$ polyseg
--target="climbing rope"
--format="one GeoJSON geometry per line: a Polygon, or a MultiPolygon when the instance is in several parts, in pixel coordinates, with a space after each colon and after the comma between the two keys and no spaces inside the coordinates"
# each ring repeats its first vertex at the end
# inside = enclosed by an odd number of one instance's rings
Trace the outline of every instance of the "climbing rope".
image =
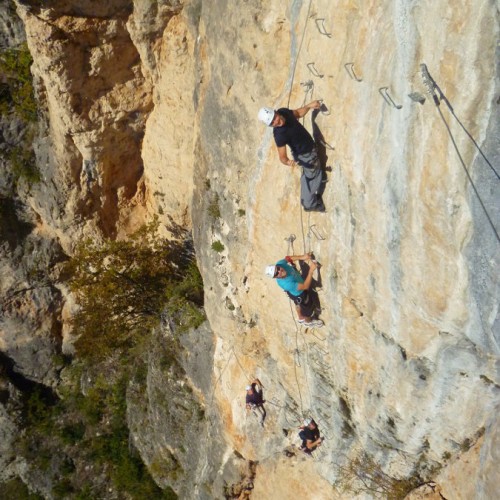
{"type": "Polygon", "coordinates": [[[500,243],[500,237],[486,208],[465,164],[455,141],[452,134],[448,124],[439,106],[437,106],[438,111],[445,126],[447,130],[453,145],[461,164],[472,187],[482,208],[491,227],[495,235],[498,242],[500,243]]]}
{"type": "Polygon", "coordinates": [[[309,19],[310,12],[311,8],[312,0],[310,0],[307,11],[306,22],[305,21],[301,39],[293,67],[290,85],[289,96],[288,95],[287,109],[290,105],[291,95],[293,88],[293,81],[294,83],[296,69],[303,43],[305,35],[306,28],[308,23],[307,24],[307,19],[309,19]]]}
{"type": "MultiPolygon", "coordinates": [[[[468,170],[462,157],[449,126],[440,108],[440,101],[444,100],[452,111],[452,114],[455,116],[452,109],[443,93],[429,73],[426,65],[421,63],[422,78],[430,96],[431,96],[450,137],[452,143],[462,166],[466,174],[467,178],[473,189],[499,244],[500,242],[500,237],[483,202],[468,170]],[[439,94],[439,98],[436,92],[436,90],[439,94]]],[[[493,170],[498,176],[497,172],[493,168],[493,170]]],[[[468,134],[471,139],[473,138],[468,134]]],[[[474,140],[472,141],[477,145],[474,140]]],[[[488,160],[488,164],[491,165],[488,160]]]]}
{"type": "Polygon", "coordinates": [[[250,378],[243,367],[234,349],[234,344],[231,349],[234,356],[241,370],[245,376],[246,380],[250,380],[250,378]]]}

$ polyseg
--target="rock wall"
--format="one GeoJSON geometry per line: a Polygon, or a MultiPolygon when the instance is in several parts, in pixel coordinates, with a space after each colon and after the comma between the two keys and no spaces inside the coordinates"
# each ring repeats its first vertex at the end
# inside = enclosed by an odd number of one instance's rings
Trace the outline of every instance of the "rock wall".
{"type": "MultiPolygon", "coordinates": [[[[68,254],[82,235],[122,237],[156,214],[166,227],[171,221],[193,229],[197,254],[205,285],[205,307],[214,337],[212,366],[196,376],[197,356],[184,366],[187,379],[207,417],[203,425],[190,420],[189,440],[202,433],[200,453],[186,453],[186,443],[157,437],[177,412],[162,408],[161,387],[166,383],[152,352],[146,403],[131,398],[130,426],[137,446],[159,485],[171,484],[183,496],[206,498],[254,489],[255,498],[286,498],[298,492],[308,498],[331,498],[360,488],[356,478],[375,464],[381,477],[438,481],[443,495],[458,498],[461,490],[488,496],[499,482],[493,465],[499,383],[498,242],[460,161],[467,167],[494,225],[499,228],[498,180],[491,167],[498,163],[498,8],[487,0],[454,3],[427,0],[370,2],[346,0],[289,1],[114,0],[110,2],[18,0],[17,7],[26,30],[41,113],[41,132],[34,146],[43,180],[21,194],[35,225],[27,239],[38,233],[68,254]],[[300,211],[299,172],[279,164],[270,130],[255,120],[262,105],[295,108],[320,97],[326,106],[313,123],[328,170],[324,215],[300,211]],[[317,283],[325,328],[310,331],[296,324],[288,300],[263,273],[264,267],[288,254],[313,251],[322,265],[317,283]],[[302,417],[314,416],[327,440],[312,458],[297,456],[293,446],[302,417]],[[254,375],[265,384],[268,415],[264,430],[244,408],[244,387],[254,375]],[[427,93],[419,70],[423,62],[447,99],[437,107],[427,93]],[[182,464],[183,476],[173,476],[154,464],[182,464]]],[[[55,313],[58,333],[48,338],[59,346],[70,301],[61,314],[63,287],[33,313],[44,319],[55,313]]],[[[5,320],[0,340],[21,371],[40,380],[14,353],[24,336],[5,320]]],[[[19,265],[5,257],[2,276],[12,276],[19,265]]],[[[20,311],[39,300],[28,294],[20,311]]],[[[15,245],[21,255],[32,255],[30,248],[15,245]]],[[[196,353],[191,339],[184,348],[196,353]]],[[[311,114],[303,122],[312,130],[311,114]]]]}
{"type": "MultiPolygon", "coordinates": [[[[491,217],[498,224],[498,180],[460,125],[460,121],[493,163],[499,143],[490,132],[497,124],[498,77],[495,48],[497,10],[487,1],[452,8],[439,2],[319,2],[291,2],[286,6],[243,2],[235,23],[223,23],[222,11],[210,6],[201,14],[209,48],[205,104],[200,114],[197,187],[193,208],[193,221],[205,221],[196,234],[206,286],[208,315],[218,337],[214,369],[221,374],[216,388],[229,440],[247,457],[258,460],[256,491],[276,464],[274,456],[290,442],[279,430],[296,428],[305,414],[317,418],[328,439],[316,457],[315,471],[331,483],[343,481],[338,466],[365,451],[395,477],[419,476],[421,480],[459,457],[489,427],[498,394],[498,242],[472,190],[439,112],[423,87],[419,64],[425,63],[453,109],[442,102],[440,107],[464,162],[470,170],[491,217]],[[261,105],[299,107],[314,98],[322,98],[327,108],[314,121],[322,134],[329,172],[325,194],[326,214],[302,213],[298,201],[299,173],[279,164],[269,129],[257,123],[255,117],[261,105]],[[317,332],[297,327],[287,300],[263,274],[264,266],[288,254],[312,250],[322,264],[320,297],[326,326],[317,332]],[[269,417],[264,432],[255,428],[250,415],[245,415],[241,390],[251,376],[258,376],[267,387],[269,417]],[[217,191],[222,218],[207,219],[213,191],[217,191]],[[225,245],[221,254],[210,249],[214,240],[225,245]],[[427,97],[423,104],[408,97],[427,97]],[[286,240],[296,235],[293,246],[286,240]]],[[[302,479],[293,462],[282,470],[288,479],[280,495],[291,496],[302,479]]],[[[473,486],[481,490],[485,483],[497,484],[498,478],[482,476],[473,486]]],[[[312,131],[310,115],[304,123],[312,131]]],[[[320,492],[311,487],[311,497],[320,492]]]]}

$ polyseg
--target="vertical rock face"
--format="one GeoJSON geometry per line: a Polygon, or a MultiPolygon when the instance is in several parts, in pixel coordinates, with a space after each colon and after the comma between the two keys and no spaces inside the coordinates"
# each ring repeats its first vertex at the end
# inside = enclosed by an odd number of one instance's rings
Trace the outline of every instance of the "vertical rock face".
{"type": "MultiPolygon", "coordinates": [[[[347,2],[291,2],[286,10],[276,4],[241,3],[236,22],[227,24],[215,6],[202,12],[208,54],[200,116],[197,179],[209,178],[211,187],[198,182],[193,211],[199,254],[204,269],[209,317],[218,338],[214,364],[223,372],[216,388],[229,438],[247,456],[261,461],[256,478],[265,476],[273,452],[281,449],[290,441],[279,437],[279,429],[297,427],[302,416],[313,414],[328,438],[317,458],[317,472],[333,483],[341,478],[339,457],[356,457],[362,448],[396,478],[417,475],[424,478],[456,458],[488,428],[498,394],[498,240],[479,205],[439,112],[443,113],[459,151],[494,222],[498,228],[498,180],[460,124],[464,126],[493,164],[499,142],[490,133],[498,126],[495,39],[498,25],[489,22],[497,13],[487,1],[452,9],[440,2],[357,3],[347,2]],[[298,173],[279,164],[270,131],[255,121],[260,105],[296,107],[320,97],[328,108],[314,120],[323,136],[330,171],[325,194],[326,214],[301,213],[298,197],[298,173]],[[320,296],[326,327],[314,333],[295,326],[287,300],[263,274],[264,266],[288,254],[313,251],[322,264],[320,296]],[[252,430],[251,416],[245,416],[241,392],[249,377],[257,375],[267,387],[270,414],[264,431],[252,430]],[[419,71],[424,62],[448,101],[442,101],[438,110],[425,91],[419,71]],[[210,220],[210,206],[217,192],[221,218],[210,220]],[[213,241],[220,241],[225,249],[218,254],[210,248],[213,241]],[[292,246],[284,240],[292,234],[298,236],[292,246]]],[[[294,491],[295,483],[291,478],[288,492],[294,491]]],[[[309,115],[305,126],[312,129],[309,115]]]]}
{"type": "MultiPolygon", "coordinates": [[[[172,221],[192,228],[206,290],[206,310],[214,336],[213,368],[202,377],[191,371],[199,358],[193,356],[178,379],[189,385],[217,430],[196,421],[195,406],[188,408],[186,439],[201,433],[201,448],[195,452],[178,439],[154,438],[181,413],[164,408],[160,390],[165,381],[155,352],[151,352],[147,401],[131,397],[130,426],[137,446],[160,485],[171,484],[186,499],[192,494],[185,485],[196,484],[196,495],[207,497],[253,487],[257,498],[285,498],[302,490],[306,474],[311,486],[302,495],[332,499],[331,486],[357,489],[356,477],[376,469],[378,476],[419,481],[438,478],[444,497],[463,478],[461,456],[466,452],[481,459],[467,461],[475,479],[468,486],[473,495],[488,495],[500,479],[491,471],[498,426],[495,416],[499,388],[498,239],[483,209],[499,231],[498,173],[498,35],[497,10],[489,0],[457,3],[425,0],[384,2],[243,0],[223,1],[18,1],[18,11],[25,25],[42,117],[42,132],[34,146],[43,180],[22,195],[32,222],[22,242],[16,240],[11,257],[2,260],[2,292],[12,294],[26,285],[6,281],[32,253],[36,233],[70,253],[76,238],[84,235],[122,237],[156,213],[165,224],[172,221]],[[327,213],[302,213],[299,200],[299,172],[279,164],[270,130],[255,120],[260,106],[295,108],[320,97],[326,106],[314,121],[322,155],[330,169],[324,197],[327,213]],[[263,273],[263,267],[289,254],[313,251],[322,264],[318,288],[325,327],[315,332],[296,325],[288,300],[263,273]],[[302,417],[313,415],[327,439],[313,459],[281,455],[294,441],[302,417]],[[264,383],[268,414],[264,430],[244,407],[244,387],[254,375],[264,383]],[[442,92],[439,108],[427,93],[420,73],[423,62],[442,92]],[[238,487],[238,456],[259,463],[238,487]],[[471,176],[482,204],[468,179],[462,161],[471,176]]],[[[60,313],[60,291],[41,287],[15,302],[0,336],[2,350],[13,351],[26,333],[26,309],[33,307],[33,324],[60,313]]],[[[15,356],[16,363],[33,378],[45,378],[22,365],[23,356],[15,356]]],[[[13,31],[0,10],[4,33],[13,31]]],[[[310,113],[303,123],[312,132],[310,113]]],[[[61,255],[59,247],[44,254],[61,255]]],[[[184,348],[196,352],[189,339],[184,348]]]]}

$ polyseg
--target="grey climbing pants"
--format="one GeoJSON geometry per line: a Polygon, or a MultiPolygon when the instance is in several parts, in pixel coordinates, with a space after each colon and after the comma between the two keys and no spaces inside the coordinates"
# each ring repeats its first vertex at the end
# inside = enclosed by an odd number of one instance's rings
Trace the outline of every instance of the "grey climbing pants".
{"type": "Polygon", "coordinates": [[[316,149],[311,150],[313,151],[299,155],[294,159],[302,166],[301,187],[301,202],[304,208],[308,210],[313,210],[322,205],[322,202],[316,194],[321,187],[322,179],[322,173],[319,160],[316,149]]]}

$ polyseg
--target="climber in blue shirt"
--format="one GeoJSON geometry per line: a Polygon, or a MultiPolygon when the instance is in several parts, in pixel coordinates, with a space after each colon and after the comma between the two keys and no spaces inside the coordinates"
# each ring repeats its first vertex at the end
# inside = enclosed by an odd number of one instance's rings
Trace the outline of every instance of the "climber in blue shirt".
{"type": "Polygon", "coordinates": [[[317,263],[312,258],[312,253],[295,256],[288,256],[283,259],[278,261],[275,265],[266,266],[265,274],[270,277],[275,278],[278,284],[287,294],[291,300],[295,303],[298,316],[298,322],[310,327],[319,327],[323,326],[323,322],[319,319],[313,320],[312,317],[314,313],[315,306],[310,294],[314,271],[317,267],[317,263]],[[293,265],[295,261],[306,261],[309,268],[305,279],[293,265]]]}

